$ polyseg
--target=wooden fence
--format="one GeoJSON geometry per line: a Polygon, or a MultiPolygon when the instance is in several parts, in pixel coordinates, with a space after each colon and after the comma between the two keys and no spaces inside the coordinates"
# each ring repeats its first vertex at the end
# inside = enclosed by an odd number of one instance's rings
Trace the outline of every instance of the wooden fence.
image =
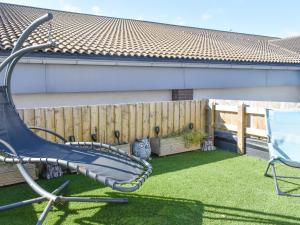
{"type": "Polygon", "coordinates": [[[272,108],[291,109],[300,108],[300,103],[274,102],[243,101],[215,100],[209,100],[208,105],[208,110],[206,124],[207,129],[212,137],[215,131],[222,131],[235,133],[237,136],[237,149],[241,154],[245,153],[245,138],[250,137],[260,139],[266,139],[265,120],[264,113],[265,115],[265,108],[272,108]]]}
{"type": "MultiPolygon", "coordinates": [[[[195,128],[205,130],[205,115],[207,100],[194,100],[192,101],[178,101],[130,104],[106,105],[81,106],[75,107],[42,108],[30,109],[19,109],[18,111],[21,117],[28,126],[36,126],[53,130],[67,139],[71,136],[75,137],[77,141],[91,141],[91,134],[96,134],[97,141],[112,144],[116,142],[114,135],[115,129],[121,132],[120,140],[123,142],[131,142],[138,138],[150,136],[151,137],[155,136],[154,126],[160,126],[160,136],[165,136],[169,134],[180,130],[188,126],[189,123],[193,123],[195,128]]],[[[53,136],[37,130],[38,135],[51,141],[56,141],[53,136]]]]}
{"type": "MultiPolygon", "coordinates": [[[[120,131],[120,141],[125,142],[133,142],[136,138],[151,137],[155,136],[155,127],[160,126],[160,136],[165,136],[182,129],[193,123],[195,128],[207,132],[210,136],[214,137],[215,131],[219,131],[230,132],[237,135],[237,150],[241,153],[245,153],[245,137],[251,137],[256,138],[261,140],[266,139],[264,108],[300,108],[300,103],[270,102],[244,101],[212,100],[175,101],[129,104],[101,105],[70,107],[23,109],[18,110],[21,117],[27,125],[45,128],[55,131],[67,139],[71,136],[75,137],[76,141],[91,141],[91,134],[96,134],[97,141],[111,144],[116,143],[116,139],[114,135],[114,131],[120,131]]],[[[37,131],[38,135],[51,141],[58,141],[51,135],[37,131]]]]}

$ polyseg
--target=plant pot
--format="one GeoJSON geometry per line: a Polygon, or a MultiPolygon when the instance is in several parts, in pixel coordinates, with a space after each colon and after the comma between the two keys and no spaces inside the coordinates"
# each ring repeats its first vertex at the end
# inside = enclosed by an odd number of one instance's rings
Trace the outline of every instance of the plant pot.
{"type": "MultiPolygon", "coordinates": [[[[18,169],[16,165],[0,163],[0,186],[5,186],[20,183],[25,182],[24,178],[23,178],[18,169]]],[[[25,167],[33,179],[37,179],[38,178],[37,175],[36,166],[33,164],[26,164],[25,167]]]]}
{"type": "Polygon", "coordinates": [[[159,156],[163,156],[186,152],[200,149],[200,144],[188,146],[187,147],[183,136],[177,136],[179,137],[159,138],[152,138],[150,139],[151,151],[155,154],[159,156]]]}

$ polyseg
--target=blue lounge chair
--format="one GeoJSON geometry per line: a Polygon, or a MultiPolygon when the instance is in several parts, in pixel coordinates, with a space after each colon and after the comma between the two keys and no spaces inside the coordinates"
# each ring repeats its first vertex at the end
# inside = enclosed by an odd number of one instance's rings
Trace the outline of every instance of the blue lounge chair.
{"type": "Polygon", "coordinates": [[[291,167],[300,168],[300,130],[299,132],[300,124],[300,111],[277,110],[267,109],[266,112],[266,123],[268,139],[268,144],[270,156],[270,160],[266,171],[264,176],[270,176],[268,173],[269,168],[272,167],[273,177],[276,191],[278,195],[293,196],[300,197],[300,194],[293,194],[281,191],[278,184],[278,178],[284,179],[289,178],[300,179],[300,177],[288,176],[278,176],[276,173],[275,163],[282,163],[286,165],[291,167]]]}

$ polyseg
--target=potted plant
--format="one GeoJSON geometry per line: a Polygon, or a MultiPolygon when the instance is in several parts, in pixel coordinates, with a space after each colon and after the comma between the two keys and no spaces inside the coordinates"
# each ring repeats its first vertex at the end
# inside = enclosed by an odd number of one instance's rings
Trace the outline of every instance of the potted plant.
{"type": "MultiPolygon", "coordinates": [[[[201,131],[193,129],[193,124],[190,124],[189,127],[178,132],[175,132],[161,138],[158,137],[150,139],[151,148],[152,152],[159,156],[163,156],[196,150],[202,149],[201,148],[202,143],[206,136],[206,134],[201,131]]],[[[157,127],[156,126],[155,131],[158,135],[159,131],[159,128],[157,127]]]]}

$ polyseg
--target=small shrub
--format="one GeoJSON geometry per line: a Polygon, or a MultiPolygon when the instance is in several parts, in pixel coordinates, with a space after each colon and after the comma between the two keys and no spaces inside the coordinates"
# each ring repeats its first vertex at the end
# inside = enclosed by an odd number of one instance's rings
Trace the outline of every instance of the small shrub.
{"type": "Polygon", "coordinates": [[[200,145],[206,137],[206,134],[200,131],[194,130],[188,130],[184,132],[183,135],[186,147],[189,147],[195,145],[200,145]]]}
{"type": "Polygon", "coordinates": [[[169,138],[183,136],[185,143],[186,147],[189,147],[193,145],[200,145],[204,140],[207,136],[206,134],[201,131],[189,129],[190,128],[185,128],[176,132],[173,132],[163,137],[164,138],[169,138]]]}

